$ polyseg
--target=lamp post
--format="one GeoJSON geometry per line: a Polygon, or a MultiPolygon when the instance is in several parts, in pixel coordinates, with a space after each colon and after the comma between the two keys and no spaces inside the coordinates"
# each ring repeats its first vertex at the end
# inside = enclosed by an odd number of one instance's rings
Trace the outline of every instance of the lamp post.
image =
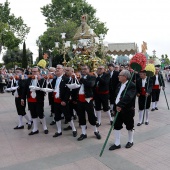
{"type": "Polygon", "coordinates": [[[151,51],[153,52],[153,58],[157,57],[156,56],[156,51],[155,50],[151,51]]]}
{"type": "Polygon", "coordinates": [[[62,43],[62,47],[63,48],[59,49],[59,42],[55,42],[55,48],[58,48],[56,49],[60,52],[59,53],[63,54],[63,60],[64,58],[63,64],[65,67],[67,63],[66,60],[66,55],[68,52],[70,48],[70,45],[71,41],[65,41],[66,36],[65,38],[66,33],[61,33],[62,43]]]}

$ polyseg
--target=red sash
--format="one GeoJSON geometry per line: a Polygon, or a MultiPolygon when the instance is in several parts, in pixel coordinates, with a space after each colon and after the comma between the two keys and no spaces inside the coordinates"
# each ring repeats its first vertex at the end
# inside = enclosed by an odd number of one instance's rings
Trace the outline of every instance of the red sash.
{"type": "Polygon", "coordinates": [[[99,92],[99,87],[96,87],[96,93],[99,94],[108,94],[109,92],[110,91],[105,91],[99,92]]]}
{"type": "Polygon", "coordinates": [[[145,87],[142,87],[141,90],[141,95],[146,95],[146,92],[145,87]]]}
{"type": "Polygon", "coordinates": [[[26,100],[29,102],[37,102],[36,96],[35,98],[32,98],[31,94],[32,92],[30,90],[30,97],[26,100]]]}
{"type": "Polygon", "coordinates": [[[79,94],[78,99],[80,102],[86,102],[85,97],[85,95],[83,94],[79,94]]]}
{"type": "Polygon", "coordinates": [[[57,103],[61,103],[62,102],[60,98],[56,98],[56,96],[55,98],[56,92],[53,92],[54,98],[54,102],[57,103]]]}
{"type": "Polygon", "coordinates": [[[159,85],[155,85],[154,84],[153,89],[159,89],[159,85]]]}

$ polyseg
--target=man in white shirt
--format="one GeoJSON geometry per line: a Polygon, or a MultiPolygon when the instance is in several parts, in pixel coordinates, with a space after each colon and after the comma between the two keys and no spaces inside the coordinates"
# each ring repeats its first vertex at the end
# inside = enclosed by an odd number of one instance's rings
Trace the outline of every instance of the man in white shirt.
{"type": "Polygon", "coordinates": [[[114,127],[115,141],[114,145],[112,145],[109,149],[109,150],[113,150],[121,148],[120,141],[120,131],[123,127],[123,122],[126,126],[127,131],[128,129],[128,141],[125,147],[127,148],[131,148],[133,146],[133,142],[134,124],[135,107],[136,89],[135,85],[133,82],[129,82],[131,75],[129,71],[127,70],[122,70],[119,74],[119,79],[120,83],[118,86],[116,93],[116,102],[115,100],[116,107],[116,111],[119,112],[116,120],[115,123],[114,127]]]}
{"type": "Polygon", "coordinates": [[[155,74],[152,78],[153,82],[152,92],[151,97],[152,95],[152,107],[151,111],[158,110],[157,104],[158,104],[160,94],[161,86],[162,86],[163,91],[165,87],[165,85],[162,74],[158,72],[160,71],[158,67],[155,68],[156,72],[155,70],[155,74]]]}

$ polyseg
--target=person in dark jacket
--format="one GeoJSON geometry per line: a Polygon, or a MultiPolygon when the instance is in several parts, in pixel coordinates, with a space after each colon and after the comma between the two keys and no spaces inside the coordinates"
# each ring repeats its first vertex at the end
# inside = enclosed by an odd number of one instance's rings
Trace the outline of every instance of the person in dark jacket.
{"type": "Polygon", "coordinates": [[[97,126],[100,126],[101,124],[101,110],[108,114],[109,118],[110,124],[112,124],[113,120],[111,116],[109,104],[109,88],[110,78],[110,74],[106,73],[105,70],[104,66],[99,66],[97,69],[97,73],[95,73],[96,77],[96,79],[94,89],[94,96],[95,106],[96,114],[98,119],[98,123],[97,126]]]}
{"type": "Polygon", "coordinates": [[[77,131],[74,125],[74,123],[70,114],[69,110],[69,106],[70,90],[67,86],[66,84],[70,83],[69,82],[69,78],[63,75],[64,73],[64,69],[62,65],[57,65],[56,70],[56,78],[53,80],[52,85],[52,86],[54,90],[53,94],[54,102],[55,122],[56,120],[57,132],[52,136],[54,137],[58,137],[62,135],[61,124],[61,116],[63,112],[65,119],[69,124],[72,129],[73,138],[77,136],[77,131]]]}
{"type": "Polygon", "coordinates": [[[40,70],[39,67],[33,67],[32,70],[32,77],[28,78],[25,84],[24,89],[22,93],[21,99],[21,103],[24,107],[25,103],[25,100],[24,100],[27,96],[28,105],[31,115],[31,116],[33,120],[33,128],[31,132],[28,134],[31,135],[37,134],[39,133],[38,126],[38,117],[39,117],[42,123],[44,132],[46,134],[48,134],[48,130],[46,124],[46,119],[44,115],[44,102],[45,92],[41,91],[37,89],[35,89],[35,87],[40,88],[45,88],[46,83],[44,79],[42,78],[40,74],[40,70]],[[33,88],[31,89],[30,90],[30,85],[33,88]]]}
{"type": "Polygon", "coordinates": [[[144,112],[144,108],[146,113],[145,115],[146,115],[145,125],[148,125],[149,123],[149,110],[151,102],[151,95],[153,83],[152,84],[152,79],[146,76],[146,71],[144,70],[143,69],[140,73],[140,77],[137,81],[136,84],[138,100],[139,110],[139,121],[137,125],[138,126],[142,125],[143,118],[144,112]],[[145,106],[145,100],[146,102],[146,109],[145,106]]]}
{"type": "Polygon", "coordinates": [[[19,124],[15,127],[13,128],[16,130],[20,129],[24,129],[23,118],[24,116],[27,121],[28,126],[28,130],[31,129],[32,125],[32,123],[27,114],[26,113],[25,109],[26,105],[26,98],[24,98],[24,105],[21,105],[21,100],[22,92],[23,92],[26,80],[27,77],[23,74],[24,70],[23,69],[18,67],[18,68],[15,69],[16,76],[14,77],[13,78],[11,82],[9,83],[7,87],[10,88],[11,86],[15,87],[19,87],[16,90],[12,91],[12,95],[13,94],[15,98],[15,102],[16,108],[19,118],[19,124]]]}
{"type": "Polygon", "coordinates": [[[109,149],[109,150],[113,150],[121,148],[120,141],[120,131],[123,127],[123,122],[126,126],[127,131],[128,129],[128,141],[125,147],[127,148],[131,148],[133,145],[134,124],[135,108],[136,89],[136,87],[134,83],[133,82],[129,82],[131,75],[129,71],[128,70],[124,70],[119,73],[119,81],[121,82],[118,86],[116,93],[116,98],[115,102],[116,106],[116,111],[119,112],[116,120],[115,123],[114,127],[115,141],[114,145],[112,145],[109,149]]]}
{"type": "Polygon", "coordinates": [[[78,101],[77,108],[78,112],[79,122],[80,125],[82,130],[82,134],[80,136],[77,140],[80,141],[85,139],[86,137],[87,139],[86,128],[86,112],[88,116],[88,119],[89,123],[93,126],[94,130],[94,133],[97,139],[101,139],[101,137],[96,125],[96,119],[94,111],[93,98],[93,88],[95,84],[95,80],[96,80],[95,76],[93,76],[89,75],[90,70],[88,66],[86,65],[85,65],[81,67],[82,74],[80,78],[79,76],[79,82],[81,86],[79,89],[78,94],[78,101]]]}
{"type": "Polygon", "coordinates": [[[152,107],[151,111],[158,110],[157,104],[158,104],[160,94],[161,86],[164,91],[165,85],[164,80],[162,74],[161,75],[160,70],[157,66],[155,69],[155,71],[156,69],[155,74],[152,78],[153,84],[151,96],[152,98],[152,107]]]}

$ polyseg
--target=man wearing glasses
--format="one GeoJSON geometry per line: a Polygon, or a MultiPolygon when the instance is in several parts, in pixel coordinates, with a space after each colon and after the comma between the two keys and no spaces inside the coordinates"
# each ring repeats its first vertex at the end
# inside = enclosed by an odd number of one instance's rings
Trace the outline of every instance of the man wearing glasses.
{"type": "Polygon", "coordinates": [[[61,122],[61,116],[63,112],[65,119],[69,124],[72,129],[73,137],[76,137],[77,135],[77,131],[74,125],[74,123],[71,117],[69,110],[69,106],[70,90],[70,89],[65,85],[69,83],[69,78],[63,75],[64,73],[64,69],[62,65],[57,65],[56,70],[56,78],[53,80],[52,85],[52,86],[54,90],[53,94],[54,98],[54,104],[55,120],[57,128],[57,132],[52,136],[54,137],[58,137],[62,135],[61,122]]]}
{"type": "Polygon", "coordinates": [[[121,148],[120,141],[120,131],[123,127],[123,122],[126,126],[127,131],[128,129],[128,141],[125,147],[127,148],[131,148],[133,146],[133,142],[134,124],[135,106],[136,88],[134,83],[129,81],[131,77],[131,75],[129,71],[128,70],[124,70],[119,73],[119,79],[120,83],[118,86],[116,93],[116,97],[115,104],[116,104],[115,108],[118,113],[119,111],[114,127],[115,143],[109,149],[109,150],[113,150],[121,148]]]}

